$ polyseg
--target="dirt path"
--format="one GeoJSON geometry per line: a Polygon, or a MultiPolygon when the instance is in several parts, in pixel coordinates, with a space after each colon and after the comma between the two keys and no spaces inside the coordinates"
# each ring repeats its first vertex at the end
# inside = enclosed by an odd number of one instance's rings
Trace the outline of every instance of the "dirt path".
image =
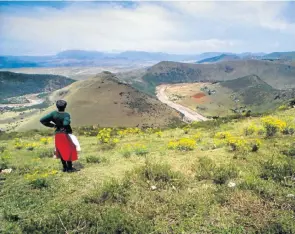
{"type": "Polygon", "coordinates": [[[179,104],[173,102],[169,100],[169,99],[165,93],[165,91],[168,85],[161,85],[156,88],[157,97],[161,102],[166,104],[180,112],[185,116],[187,120],[192,121],[204,121],[208,120],[207,118],[196,112],[190,109],[179,104]]]}

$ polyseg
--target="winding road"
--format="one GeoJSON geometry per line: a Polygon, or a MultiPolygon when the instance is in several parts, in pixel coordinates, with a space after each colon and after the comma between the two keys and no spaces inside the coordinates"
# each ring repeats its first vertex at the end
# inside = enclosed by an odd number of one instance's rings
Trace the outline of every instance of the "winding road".
{"type": "Polygon", "coordinates": [[[37,94],[32,94],[24,95],[24,96],[28,101],[28,103],[18,104],[0,104],[0,108],[7,107],[11,108],[16,107],[27,107],[37,105],[43,103],[45,100],[38,97],[39,93],[37,94]]]}
{"type": "Polygon", "coordinates": [[[183,114],[188,121],[204,121],[208,120],[207,118],[196,112],[188,108],[174,102],[170,101],[165,92],[167,85],[161,85],[156,88],[156,95],[157,97],[161,102],[166,104],[176,110],[183,114]]]}

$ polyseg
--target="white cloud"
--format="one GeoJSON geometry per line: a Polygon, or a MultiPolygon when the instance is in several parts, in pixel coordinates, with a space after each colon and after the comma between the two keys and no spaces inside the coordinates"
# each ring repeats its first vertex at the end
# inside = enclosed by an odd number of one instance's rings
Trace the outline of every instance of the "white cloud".
{"type": "Polygon", "coordinates": [[[263,37],[272,31],[274,37],[279,32],[286,35],[286,41],[289,41],[288,36],[294,39],[295,25],[282,20],[279,15],[285,3],[249,2],[154,2],[139,2],[136,6],[124,7],[117,3],[107,4],[92,4],[86,3],[72,4],[60,9],[46,6],[32,8],[28,12],[28,8],[16,8],[16,14],[3,11],[0,17],[0,54],[14,53],[39,54],[47,54],[69,49],[81,49],[105,51],[143,50],[148,51],[160,51],[174,53],[198,53],[206,51],[228,51],[267,50],[266,44],[274,45],[270,38],[266,38],[260,50],[258,45],[263,37]],[[243,38],[239,33],[234,31],[240,28],[245,28],[253,38],[253,42],[249,42],[247,38],[243,38]],[[256,47],[248,43],[256,43],[254,38],[258,38],[256,47]]]}

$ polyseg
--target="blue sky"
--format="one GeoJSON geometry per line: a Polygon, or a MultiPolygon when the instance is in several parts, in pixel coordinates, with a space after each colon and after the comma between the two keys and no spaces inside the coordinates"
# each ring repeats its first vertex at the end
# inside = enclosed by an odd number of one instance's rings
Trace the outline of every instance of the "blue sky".
{"type": "Polygon", "coordinates": [[[18,2],[0,2],[0,55],[50,55],[65,50],[72,49],[93,50],[111,52],[134,50],[183,54],[196,54],[204,52],[220,51],[229,52],[250,52],[295,51],[295,2],[285,1],[276,2],[272,1],[265,2],[249,1],[228,2],[216,1],[196,1],[192,2],[178,1],[148,2],[144,1],[128,2],[72,2],[68,1],[48,2],[30,2],[26,1],[18,2]]]}

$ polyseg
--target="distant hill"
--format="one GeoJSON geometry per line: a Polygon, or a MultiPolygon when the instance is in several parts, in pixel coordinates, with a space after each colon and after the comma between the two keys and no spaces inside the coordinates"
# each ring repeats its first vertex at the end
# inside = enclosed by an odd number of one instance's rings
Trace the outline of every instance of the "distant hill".
{"type": "Polygon", "coordinates": [[[251,76],[247,76],[232,80],[221,82],[220,83],[221,86],[231,89],[235,94],[241,98],[242,98],[244,104],[249,105],[259,105],[264,104],[268,102],[272,102],[279,93],[280,91],[275,89],[262,80],[261,78],[256,75],[249,75],[251,76]]]}
{"type": "Polygon", "coordinates": [[[202,64],[203,63],[211,63],[225,61],[229,61],[238,60],[242,59],[240,57],[236,55],[227,54],[223,54],[218,56],[217,56],[201,60],[196,63],[198,63],[202,64]]]}
{"type": "MultiPolygon", "coordinates": [[[[142,77],[141,87],[144,88],[148,87],[150,93],[152,93],[153,88],[160,84],[171,83],[171,84],[178,83],[185,83],[209,81],[209,82],[230,80],[254,74],[260,77],[262,80],[276,89],[295,88],[295,67],[289,64],[272,63],[268,61],[248,60],[240,60],[238,61],[230,61],[213,64],[193,64],[173,62],[161,62],[148,69],[142,77]]],[[[139,86],[137,81],[136,85],[139,86]]]]}
{"type": "Polygon", "coordinates": [[[50,75],[36,75],[26,74],[7,72],[0,72],[0,102],[6,98],[20,96],[28,94],[46,92],[51,92],[64,87],[74,82],[74,80],[62,76],[50,75]]]}
{"type": "MultiPolygon", "coordinates": [[[[142,93],[126,84],[119,82],[111,73],[102,73],[92,78],[82,81],[76,82],[68,87],[55,92],[51,99],[52,102],[60,98],[65,99],[68,103],[67,111],[71,113],[73,121],[73,126],[97,125],[104,126],[141,126],[146,125],[161,126],[165,126],[175,121],[181,121],[179,113],[154,98],[142,93]]],[[[37,126],[41,127],[38,122],[40,117],[46,113],[56,108],[54,107],[48,109],[39,116],[36,117],[23,126],[22,129],[33,128],[37,126]]]]}
{"type": "MultiPolygon", "coordinates": [[[[0,69],[9,68],[36,67],[68,67],[81,66],[85,67],[112,66],[121,66],[140,65],[153,63],[154,64],[163,61],[188,62],[202,61],[203,60],[209,59],[208,62],[217,62],[231,60],[238,58],[245,60],[246,59],[259,59],[265,54],[261,53],[253,53],[249,52],[238,54],[227,52],[207,52],[200,54],[173,54],[158,52],[134,51],[128,51],[117,53],[109,53],[97,51],[79,50],[66,50],[51,56],[0,56],[0,69]]],[[[290,54],[294,52],[286,52],[290,54]]],[[[284,52],[280,54],[286,53],[284,52]]]]}
{"type": "Polygon", "coordinates": [[[267,59],[272,60],[270,59],[279,60],[284,60],[295,61],[295,51],[291,51],[293,52],[275,52],[268,54],[267,54],[262,57],[263,59],[267,59]]]}

